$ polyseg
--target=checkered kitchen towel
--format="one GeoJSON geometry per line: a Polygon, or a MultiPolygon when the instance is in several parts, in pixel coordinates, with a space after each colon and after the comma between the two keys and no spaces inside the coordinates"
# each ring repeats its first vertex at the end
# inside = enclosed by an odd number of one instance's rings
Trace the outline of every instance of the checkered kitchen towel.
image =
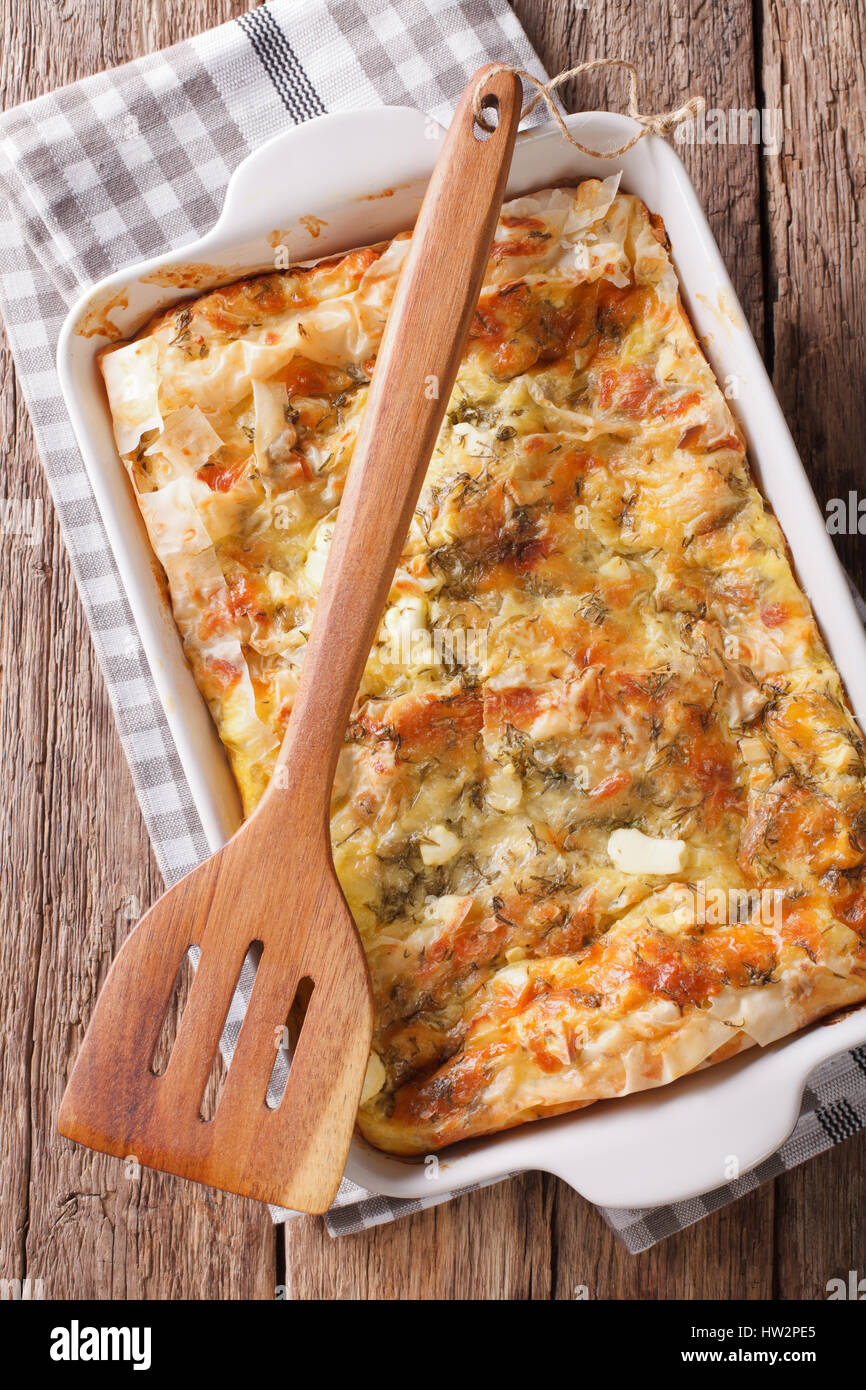
{"type": "MultiPolygon", "coordinates": [[[[54,361],[57,336],[70,304],[91,284],[114,271],[198,237],[216,221],[230,173],[255,146],[291,125],[330,111],[382,104],[413,104],[446,124],[466,79],[485,60],[505,60],[544,74],[506,0],[275,0],[212,32],[8,111],[0,120],[0,299],[18,374],[143,811],[165,879],[173,882],[207,854],[206,842],[144,657],[58,386],[54,361]]],[[[813,1078],[795,1134],[761,1169],[697,1200],[647,1212],[605,1212],[605,1216],[629,1249],[638,1251],[866,1126],[866,1049],[823,1065],[813,1078]]],[[[446,1199],[402,1201],[375,1197],[346,1181],[327,1222],[333,1234],[356,1231],[446,1199]]],[[[27,499],[2,499],[2,526],[27,516],[27,499]]],[[[239,996],[224,1041],[230,1052],[244,1007],[239,996]]]]}

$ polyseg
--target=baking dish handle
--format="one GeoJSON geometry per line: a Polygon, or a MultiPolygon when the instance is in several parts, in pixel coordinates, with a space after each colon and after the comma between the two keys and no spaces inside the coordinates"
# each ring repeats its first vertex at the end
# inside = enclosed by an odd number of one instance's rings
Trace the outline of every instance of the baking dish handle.
{"type": "Polygon", "coordinates": [[[261,237],[263,226],[279,230],[285,226],[287,202],[297,203],[295,191],[290,200],[286,190],[303,187],[307,215],[314,217],[328,211],[333,203],[335,186],[340,188],[343,204],[429,175],[439,146],[440,127],[419,110],[403,107],[387,107],[365,113],[363,122],[352,112],[329,114],[277,135],[247,157],[235,171],[227,188],[222,214],[206,240],[221,241],[229,228],[234,239],[247,234],[253,240],[261,237]],[[419,148],[430,152],[427,167],[419,162],[419,148]]]}

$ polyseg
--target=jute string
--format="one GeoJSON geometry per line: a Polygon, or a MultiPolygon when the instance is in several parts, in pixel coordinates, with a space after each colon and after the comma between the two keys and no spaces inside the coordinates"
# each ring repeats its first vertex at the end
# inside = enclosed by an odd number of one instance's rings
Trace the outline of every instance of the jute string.
{"type": "Polygon", "coordinates": [[[542,100],[546,103],[562,134],[572,145],[586,155],[601,158],[616,158],[630,149],[648,133],[666,136],[678,125],[686,120],[696,118],[706,105],[703,97],[691,97],[683,105],[667,113],[641,113],[638,108],[638,72],[634,65],[620,58],[603,58],[579,64],[559,74],[545,83],[527,71],[501,64],[486,72],[477,85],[473,102],[473,113],[482,130],[489,131],[495,128],[489,121],[484,106],[483,88],[494,72],[513,71],[525,82],[536,89],[536,93],[524,105],[520,119],[529,115],[542,100]],[[627,115],[640,125],[640,129],[625,143],[616,149],[600,151],[582,144],[567,128],[561,112],[553,99],[554,89],[572,78],[602,68],[621,68],[629,75],[629,97],[627,115]]]}

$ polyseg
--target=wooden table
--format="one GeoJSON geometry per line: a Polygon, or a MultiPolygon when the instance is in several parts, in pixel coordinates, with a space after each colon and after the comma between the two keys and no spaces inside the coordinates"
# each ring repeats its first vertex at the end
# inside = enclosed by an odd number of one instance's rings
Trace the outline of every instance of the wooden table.
{"type": "MultiPolygon", "coordinates": [[[[599,1298],[824,1298],[827,1279],[866,1268],[866,1137],[863,1133],[637,1258],[626,1254],[595,1211],[563,1183],[531,1174],[392,1225],[334,1242],[316,1218],[275,1228],[259,1206],[92,1155],[56,1137],[55,1116],[71,1058],[110,956],[160,884],[47,494],[7,350],[2,351],[3,495],[44,497],[48,525],[41,548],[4,536],[0,556],[2,891],[0,1046],[3,1103],[0,1124],[0,1278],[43,1278],[47,1298],[272,1298],[278,1285],[292,1298],[570,1298],[581,1283],[599,1298]]],[[[856,488],[866,422],[866,222],[863,218],[866,0],[583,0],[518,0],[515,7],[549,72],[601,55],[626,56],[640,67],[645,108],[676,106],[688,92],[703,92],[711,109],[782,108],[785,126],[781,159],[748,145],[686,146],[685,155],[821,503],[856,488]]],[[[10,0],[0,16],[0,72],[7,106],[163,46],[244,11],[247,0],[198,0],[185,6],[120,0],[10,0]]],[[[622,105],[617,79],[591,79],[569,94],[571,106],[622,105]]],[[[841,555],[862,588],[866,579],[863,541],[855,535],[836,538],[841,555]]]]}

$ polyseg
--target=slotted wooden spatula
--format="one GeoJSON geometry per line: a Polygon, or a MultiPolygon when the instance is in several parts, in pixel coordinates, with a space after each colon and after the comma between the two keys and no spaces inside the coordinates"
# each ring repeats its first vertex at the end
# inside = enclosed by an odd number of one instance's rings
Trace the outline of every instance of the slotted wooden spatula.
{"type": "Polygon", "coordinates": [[[521,87],[515,74],[492,67],[477,73],[463,95],[425,196],[383,339],[341,506],[303,667],[301,685],[280,755],[280,771],[255,812],[226,846],[165,894],[140,922],[120,951],[103,988],[62,1102],[60,1133],[97,1149],[224,1189],[311,1213],[325,1211],[334,1197],[344,1166],[371,1044],[374,1010],[365,954],[333,869],[329,833],[329,802],[338,753],[457,371],[498,218],[520,113],[521,87]],[[205,1122],[199,1109],[244,956],[254,941],[263,946],[250,1002],[214,1118],[205,1122]],[[312,990],[283,1099],[274,1109],[266,1102],[278,1038],[301,980],[312,980],[312,990]],[[165,1072],[157,1077],[150,1066],[184,955],[199,946],[200,960],[165,1072]],[[480,89],[486,109],[499,109],[494,133],[484,135],[474,122],[473,101],[480,89]]]}

